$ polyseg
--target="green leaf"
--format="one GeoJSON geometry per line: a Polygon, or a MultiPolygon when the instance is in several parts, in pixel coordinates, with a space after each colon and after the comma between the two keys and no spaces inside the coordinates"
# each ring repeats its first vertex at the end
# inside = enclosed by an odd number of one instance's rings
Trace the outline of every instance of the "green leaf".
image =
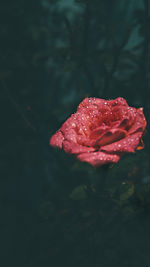
{"type": "Polygon", "coordinates": [[[85,218],[89,217],[91,214],[91,212],[89,211],[85,211],[82,213],[82,217],[85,218]]]}
{"type": "Polygon", "coordinates": [[[134,193],[134,184],[130,184],[130,185],[125,192],[123,192],[120,196],[120,200],[123,201],[128,200],[134,193]]]}
{"type": "Polygon", "coordinates": [[[76,187],[69,196],[71,199],[75,200],[79,200],[86,199],[87,198],[87,194],[85,190],[87,189],[87,186],[85,185],[81,185],[77,187],[76,187]]]}

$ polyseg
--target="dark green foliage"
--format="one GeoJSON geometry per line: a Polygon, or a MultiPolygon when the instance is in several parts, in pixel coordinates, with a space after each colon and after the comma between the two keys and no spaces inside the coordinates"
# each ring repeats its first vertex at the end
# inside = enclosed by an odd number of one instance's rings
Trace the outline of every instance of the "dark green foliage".
{"type": "Polygon", "coordinates": [[[149,1],[109,0],[92,0],[60,1],[56,0],[34,1],[17,0],[2,2],[0,10],[0,83],[1,131],[1,151],[0,202],[2,255],[0,261],[0,266],[31,267],[81,267],[121,267],[149,267],[150,173],[149,161],[150,137],[149,126],[144,137],[145,149],[134,154],[127,155],[116,164],[97,169],[78,161],[73,157],[49,147],[49,138],[60,126],[71,113],[75,112],[77,106],[83,98],[89,96],[102,97],[107,99],[121,96],[125,97],[130,105],[138,107],[143,106],[148,122],[150,118],[150,107],[149,103],[150,91],[150,57],[149,50],[150,33],[149,29],[150,21],[149,1]]]}

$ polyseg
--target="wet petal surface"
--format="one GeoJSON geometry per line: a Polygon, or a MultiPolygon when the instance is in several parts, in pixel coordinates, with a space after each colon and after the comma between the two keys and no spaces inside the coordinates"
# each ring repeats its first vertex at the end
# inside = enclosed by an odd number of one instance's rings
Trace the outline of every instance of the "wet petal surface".
{"type": "Polygon", "coordinates": [[[54,147],[61,148],[62,148],[62,144],[64,139],[64,137],[61,132],[62,131],[58,131],[51,137],[50,141],[50,145],[54,147]]]}
{"type": "Polygon", "coordinates": [[[87,153],[83,153],[77,156],[77,158],[81,161],[89,163],[93,166],[96,167],[101,166],[108,163],[115,163],[119,161],[120,157],[119,155],[115,155],[107,154],[103,152],[99,151],[100,152],[87,153]]]}
{"type": "Polygon", "coordinates": [[[66,152],[70,154],[78,154],[88,152],[90,152],[96,150],[92,147],[88,147],[84,146],[74,143],[70,142],[66,140],[66,141],[63,142],[63,147],[65,151],[66,152]]]}
{"type": "Polygon", "coordinates": [[[140,132],[133,134],[130,136],[128,136],[114,143],[101,147],[101,151],[114,152],[120,152],[118,153],[127,152],[134,152],[140,141],[140,139],[142,135],[142,133],[138,133],[140,132]]]}

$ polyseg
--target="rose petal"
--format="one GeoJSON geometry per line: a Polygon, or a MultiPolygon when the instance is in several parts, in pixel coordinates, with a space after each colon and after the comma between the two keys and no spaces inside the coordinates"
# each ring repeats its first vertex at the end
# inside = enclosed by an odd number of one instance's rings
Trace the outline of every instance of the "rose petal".
{"type": "Polygon", "coordinates": [[[88,147],[80,145],[76,143],[70,142],[66,140],[63,142],[63,147],[65,151],[66,152],[70,154],[77,154],[82,153],[95,151],[96,150],[92,147],[88,147]]]}
{"type": "Polygon", "coordinates": [[[77,143],[80,145],[89,147],[93,147],[95,143],[95,140],[91,139],[90,139],[87,137],[80,135],[78,135],[77,138],[77,143]]]}
{"type": "Polygon", "coordinates": [[[102,135],[102,137],[101,137],[96,141],[95,146],[97,145],[102,146],[104,146],[110,144],[119,140],[122,138],[126,138],[124,137],[128,134],[127,133],[125,130],[117,129],[112,129],[102,135]]]}
{"type": "Polygon", "coordinates": [[[83,153],[78,155],[77,157],[80,161],[89,163],[90,164],[95,167],[103,165],[109,163],[115,163],[119,161],[120,157],[119,155],[113,155],[109,154],[99,151],[100,152],[87,153],[83,153]]]}
{"type": "Polygon", "coordinates": [[[146,124],[147,124],[143,113],[143,109],[142,108],[139,108],[138,110],[137,108],[137,112],[134,124],[132,126],[129,130],[128,133],[131,134],[136,132],[139,131],[143,132],[145,130],[146,126],[146,124]]]}
{"type": "Polygon", "coordinates": [[[120,129],[125,130],[127,131],[131,126],[131,125],[134,123],[130,121],[129,118],[124,118],[120,121],[114,122],[111,126],[112,128],[116,128],[120,129]]]}
{"type": "Polygon", "coordinates": [[[58,131],[51,137],[50,141],[50,145],[54,147],[61,148],[62,148],[62,144],[64,139],[64,137],[60,130],[58,131]]]}
{"type": "Polygon", "coordinates": [[[74,115],[74,114],[64,122],[60,129],[63,135],[65,140],[66,140],[66,139],[71,141],[72,142],[76,142],[77,133],[76,128],[77,128],[76,123],[76,119],[74,115]]]}
{"type": "Polygon", "coordinates": [[[113,100],[109,100],[108,102],[112,105],[110,106],[120,106],[121,104],[122,108],[124,106],[128,106],[127,102],[124,98],[120,97],[117,98],[113,100]]]}
{"type": "Polygon", "coordinates": [[[143,133],[142,132],[138,132],[121,139],[121,140],[111,144],[101,147],[101,151],[106,151],[111,153],[113,152],[117,153],[116,152],[122,153],[123,152],[134,152],[139,143],[141,137],[143,133]]]}
{"type": "Polygon", "coordinates": [[[97,139],[99,137],[100,139],[100,136],[106,132],[106,131],[110,129],[110,127],[106,125],[101,125],[103,126],[98,127],[92,131],[91,130],[90,137],[89,138],[93,139],[97,139]]]}
{"type": "Polygon", "coordinates": [[[108,102],[106,100],[93,97],[94,98],[89,97],[91,98],[85,98],[78,106],[77,112],[78,110],[79,112],[82,108],[86,108],[87,110],[87,106],[89,108],[95,106],[95,107],[97,106],[102,107],[104,106],[104,102],[108,102]]]}

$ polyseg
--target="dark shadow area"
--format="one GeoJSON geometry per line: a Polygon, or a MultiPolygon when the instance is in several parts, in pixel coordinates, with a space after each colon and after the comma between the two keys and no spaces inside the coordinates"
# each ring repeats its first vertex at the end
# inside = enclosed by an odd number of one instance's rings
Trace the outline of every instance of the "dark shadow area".
{"type": "Polygon", "coordinates": [[[11,1],[7,0],[1,3],[0,14],[0,98],[1,116],[0,201],[0,220],[2,255],[0,259],[0,265],[8,267],[99,267],[127,267],[149,267],[150,182],[150,132],[149,128],[150,110],[150,77],[149,73],[150,65],[150,5],[149,0],[73,0],[19,0],[11,1]],[[62,151],[56,150],[49,146],[50,136],[56,132],[64,121],[75,111],[79,103],[86,97],[95,97],[107,99],[111,99],[123,96],[131,107],[144,107],[144,111],[148,124],[144,139],[145,148],[121,159],[117,164],[95,169],[85,163],[81,163],[71,156],[62,151]]]}

